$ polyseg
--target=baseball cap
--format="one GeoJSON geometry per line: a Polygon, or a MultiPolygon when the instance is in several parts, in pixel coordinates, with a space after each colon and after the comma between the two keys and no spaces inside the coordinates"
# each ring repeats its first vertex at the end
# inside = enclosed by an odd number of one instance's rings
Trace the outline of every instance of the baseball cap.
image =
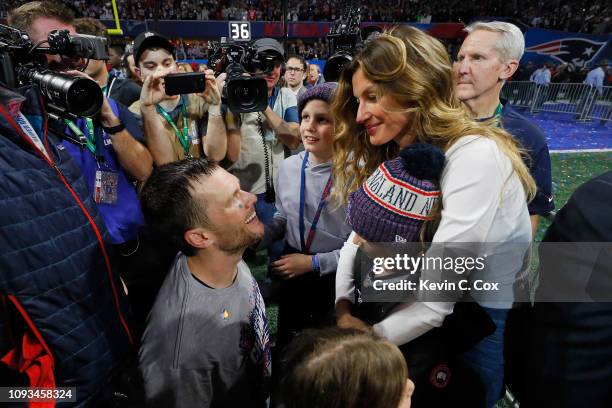
{"type": "Polygon", "coordinates": [[[269,52],[273,52],[279,54],[284,61],[284,50],[280,43],[276,40],[271,38],[263,38],[255,41],[254,45],[258,53],[269,52]]]}
{"type": "Polygon", "coordinates": [[[133,45],[135,64],[137,65],[139,64],[139,60],[142,55],[147,49],[152,48],[162,48],[174,55],[174,47],[167,38],[158,33],[151,31],[145,31],[137,36],[134,41],[134,47],[133,45]]]}

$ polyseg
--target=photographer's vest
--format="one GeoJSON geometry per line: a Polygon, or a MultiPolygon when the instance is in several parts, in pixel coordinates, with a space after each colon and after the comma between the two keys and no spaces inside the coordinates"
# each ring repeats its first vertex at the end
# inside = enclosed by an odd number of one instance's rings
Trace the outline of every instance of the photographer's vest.
{"type": "MultiPolygon", "coordinates": [[[[239,158],[228,170],[240,179],[241,189],[256,194],[260,194],[266,192],[266,184],[265,165],[267,159],[269,166],[269,177],[273,182],[277,169],[285,158],[284,146],[269,126],[264,114],[260,112],[237,114],[237,126],[239,126],[241,134],[241,145],[239,158]]],[[[271,109],[280,117],[286,120],[286,112],[291,109],[297,109],[297,101],[295,95],[287,88],[276,88],[274,92],[278,92],[271,109]]]]}

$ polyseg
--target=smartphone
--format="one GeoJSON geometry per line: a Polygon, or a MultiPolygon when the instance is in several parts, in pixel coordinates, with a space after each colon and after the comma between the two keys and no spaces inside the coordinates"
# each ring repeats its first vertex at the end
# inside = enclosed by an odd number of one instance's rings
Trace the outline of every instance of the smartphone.
{"type": "Polygon", "coordinates": [[[173,95],[197,93],[204,92],[206,88],[206,84],[205,73],[195,72],[188,72],[186,73],[179,73],[166,75],[164,78],[165,91],[167,95],[173,95]]]}

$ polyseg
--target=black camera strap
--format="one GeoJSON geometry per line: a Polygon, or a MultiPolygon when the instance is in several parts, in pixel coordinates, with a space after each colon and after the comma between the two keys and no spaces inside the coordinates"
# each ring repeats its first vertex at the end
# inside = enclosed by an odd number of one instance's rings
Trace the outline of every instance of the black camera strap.
{"type": "Polygon", "coordinates": [[[273,184],[271,180],[270,173],[270,156],[271,152],[268,151],[268,147],[266,143],[265,137],[265,133],[263,127],[263,121],[261,112],[257,112],[257,120],[258,130],[260,134],[261,138],[264,155],[264,163],[265,185],[266,189],[265,194],[265,201],[269,203],[275,203],[275,193],[273,184]]]}

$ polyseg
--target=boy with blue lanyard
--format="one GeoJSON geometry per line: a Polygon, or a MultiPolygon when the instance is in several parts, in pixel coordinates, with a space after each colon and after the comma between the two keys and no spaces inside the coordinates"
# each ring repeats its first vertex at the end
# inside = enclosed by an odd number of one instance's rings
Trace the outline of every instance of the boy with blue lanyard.
{"type": "Polygon", "coordinates": [[[277,347],[281,350],[296,333],[306,328],[326,324],[333,324],[334,289],[335,275],[340,249],[352,229],[344,221],[345,209],[328,202],[332,183],[331,158],[333,153],[334,123],[329,111],[336,83],[325,83],[309,89],[300,96],[298,106],[301,118],[300,131],[305,150],[283,161],[275,178],[277,211],[272,220],[267,222],[262,246],[266,246],[275,241],[284,238],[286,242],[283,256],[272,264],[274,273],[282,279],[280,297],[277,347]]]}

